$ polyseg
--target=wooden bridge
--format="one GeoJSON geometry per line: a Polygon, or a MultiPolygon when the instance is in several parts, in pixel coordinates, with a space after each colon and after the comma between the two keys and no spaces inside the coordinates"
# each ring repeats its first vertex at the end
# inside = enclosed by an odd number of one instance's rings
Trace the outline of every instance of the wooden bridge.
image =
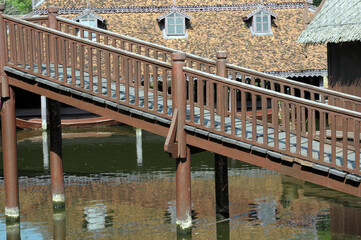
{"type": "Polygon", "coordinates": [[[236,159],[361,197],[360,146],[361,98],[269,75],[226,63],[226,52],[217,52],[217,61],[203,58],[107,31],[84,26],[57,16],[57,8],[49,8],[49,16],[23,19],[0,14],[0,56],[2,107],[2,123],[5,187],[6,191],[5,214],[10,219],[19,219],[14,102],[15,98],[12,88],[17,87],[49,98],[50,130],[50,156],[53,198],[54,203],[64,203],[59,102],[89,111],[166,137],[165,148],[177,161],[177,223],[184,228],[191,226],[190,169],[190,155],[205,150],[216,153],[215,168],[217,211],[227,217],[228,212],[227,157],[236,159]]]}

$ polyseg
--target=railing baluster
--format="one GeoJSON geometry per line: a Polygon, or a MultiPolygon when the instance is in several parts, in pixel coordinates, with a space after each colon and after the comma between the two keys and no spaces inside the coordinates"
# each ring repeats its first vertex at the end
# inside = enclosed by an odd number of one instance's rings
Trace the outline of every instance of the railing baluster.
{"type": "Polygon", "coordinates": [[[25,42],[24,41],[24,37],[25,39],[24,32],[24,28],[21,26],[19,26],[19,40],[20,54],[20,58],[21,64],[23,68],[26,68],[25,46],[29,43],[25,42]]]}
{"type": "Polygon", "coordinates": [[[289,107],[290,103],[289,103],[285,101],[284,103],[283,101],[284,115],[282,119],[284,123],[285,129],[285,136],[286,146],[285,150],[288,152],[290,152],[290,129],[289,112],[289,107]]]}
{"type": "MultiPolygon", "coordinates": [[[[204,99],[203,80],[199,79],[197,81],[197,93],[198,91],[197,97],[197,101],[199,105],[200,115],[200,125],[203,126],[204,124],[204,99]]],[[[225,115],[221,116],[221,122],[223,123],[221,131],[224,132],[224,116],[225,115]]]]}
{"type": "Polygon", "coordinates": [[[247,138],[246,131],[246,122],[247,106],[246,93],[247,92],[243,91],[241,93],[241,113],[242,129],[242,136],[243,138],[247,138]]]}
{"type": "Polygon", "coordinates": [[[107,85],[107,94],[105,94],[109,97],[107,98],[111,98],[111,86],[112,82],[111,71],[112,70],[110,66],[110,53],[108,52],[104,52],[105,58],[105,70],[107,85]]]}
{"type": "Polygon", "coordinates": [[[64,39],[63,42],[63,69],[63,80],[66,84],[67,82],[67,52],[68,54],[67,47],[67,40],[64,39]]]}
{"type": "Polygon", "coordinates": [[[210,81],[209,85],[209,89],[210,93],[209,96],[210,112],[210,117],[211,129],[214,129],[215,127],[215,108],[214,91],[214,83],[210,81]]]}
{"type": "Polygon", "coordinates": [[[309,118],[308,125],[308,154],[307,154],[309,158],[312,158],[312,152],[313,148],[312,150],[313,144],[313,130],[314,126],[313,125],[313,121],[310,121],[310,115],[311,117],[314,113],[314,110],[312,108],[308,108],[308,114],[309,118]]]}
{"type": "Polygon", "coordinates": [[[134,63],[134,73],[133,77],[134,81],[134,103],[137,107],[139,104],[139,69],[138,71],[139,67],[139,61],[133,60],[135,61],[131,61],[134,63]]]}
{"type": "Polygon", "coordinates": [[[262,97],[261,95],[262,101],[262,116],[263,134],[263,144],[268,144],[268,112],[267,99],[265,95],[263,95],[262,97]]]}
{"type": "Polygon", "coordinates": [[[129,92],[130,88],[129,84],[130,80],[130,70],[131,72],[130,65],[130,59],[126,57],[123,57],[124,75],[125,93],[125,102],[128,103],[129,103],[129,97],[130,93],[129,92]]]}
{"type": "Polygon", "coordinates": [[[347,169],[348,150],[348,119],[346,117],[342,117],[342,121],[343,131],[342,135],[343,139],[342,144],[343,142],[343,154],[342,165],[344,169],[347,169]]]}
{"type": "Polygon", "coordinates": [[[53,51],[54,53],[54,78],[55,80],[59,80],[59,52],[58,54],[59,48],[58,50],[59,44],[59,39],[55,37],[54,36],[54,40],[53,42],[54,46],[50,47],[54,49],[53,51]]]}
{"type": "Polygon", "coordinates": [[[360,123],[359,121],[355,119],[354,122],[354,136],[355,154],[355,169],[356,173],[359,173],[360,171],[360,123]]]}
{"type": "Polygon", "coordinates": [[[46,68],[46,76],[49,77],[50,77],[50,51],[51,51],[49,47],[50,35],[48,34],[44,34],[45,40],[45,54],[46,56],[44,60],[45,60],[46,68]]]}
{"type": "Polygon", "coordinates": [[[325,116],[325,112],[321,111],[319,111],[320,116],[319,131],[320,132],[319,137],[320,135],[319,141],[320,147],[319,151],[320,155],[319,158],[322,163],[324,160],[324,151],[325,133],[326,129],[325,116]]]}
{"type": "Polygon", "coordinates": [[[296,109],[297,119],[296,142],[296,152],[297,154],[301,154],[301,120],[302,122],[301,113],[301,109],[302,107],[298,104],[297,103],[296,109]]]}
{"type": "Polygon", "coordinates": [[[74,87],[76,84],[76,61],[75,44],[77,43],[73,42],[69,42],[71,49],[70,48],[71,52],[71,75],[72,77],[71,82],[74,87]]]}
{"type": "Polygon", "coordinates": [[[35,47],[35,43],[34,39],[35,37],[34,32],[31,28],[29,31],[29,49],[30,47],[29,55],[30,53],[29,58],[30,71],[33,72],[34,70],[34,65],[35,59],[34,60],[35,53],[34,55],[35,47]]]}
{"type": "Polygon", "coordinates": [[[97,80],[98,90],[98,95],[102,95],[102,67],[101,69],[102,52],[98,49],[96,50],[97,66],[97,78],[98,82],[97,80]]]}
{"type": "Polygon", "coordinates": [[[277,99],[273,98],[272,99],[272,106],[273,104],[272,111],[273,120],[274,134],[274,148],[276,148],[277,149],[279,145],[279,135],[278,131],[279,127],[278,119],[278,103],[277,99]]]}
{"type": "Polygon", "coordinates": [[[189,77],[188,90],[188,94],[190,110],[190,122],[193,123],[195,122],[195,118],[194,120],[195,115],[195,111],[194,106],[195,108],[194,97],[194,78],[190,76],[189,77]]]}
{"type": "Polygon", "coordinates": [[[89,66],[88,65],[89,77],[89,91],[93,92],[93,47],[92,49],[89,45],[88,50],[88,60],[89,58],[88,62],[89,66]]]}
{"type": "MultiPolygon", "coordinates": [[[[157,112],[158,112],[158,67],[154,66],[153,67],[153,101],[154,111],[157,112]]],[[[157,54],[155,53],[154,53],[155,55],[157,54]]]]}
{"type": "MultiPolygon", "coordinates": [[[[167,73],[165,68],[163,68],[162,71],[163,87],[162,85],[163,97],[163,114],[167,115],[167,96],[168,88],[167,73]]],[[[164,57],[166,56],[164,55],[163,55],[164,57]]]]}
{"type": "MultiPolygon", "coordinates": [[[[149,65],[145,63],[144,64],[144,106],[147,110],[149,107],[149,96],[148,98],[149,92],[149,86],[150,78],[149,65]]],[[[172,91],[174,91],[174,88],[172,88],[172,91]]]]}
{"type": "MultiPolygon", "coordinates": [[[[302,122],[302,132],[305,133],[306,131],[306,110],[305,108],[301,108],[302,112],[301,114],[302,122]]],[[[301,98],[304,99],[305,99],[305,94],[304,90],[301,90],[301,98]]]]}
{"type": "Polygon", "coordinates": [[[230,88],[231,107],[230,109],[231,115],[231,133],[234,137],[236,135],[236,131],[235,122],[237,109],[236,90],[235,88],[230,88]]]}
{"type": "Polygon", "coordinates": [[[120,98],[120,81],[119,64],[119,55],[113,53],[113,65],[114,73],[115,87],[115,94],[116,92],[115,99],[118,101],[120,98]]]}
{"type": "Polygon", "coordinates": [[[42,74],[42,52],[41,37],[40,39],[41,35],[40,32],[36,32],[37,38],[37,57],[38,69],[38,73],[41,74],[42,74]]]}
{"type": "Polygon", "coordinates": [[[80,45],[79,43],[79,62],[80,68],[79,66],[80,76],[80,86],[83,90],[84,86],[84,79],[85,65],[84,50],[84,48],[85,50],[84,45],[80,45]]]}
{"type": "Polygon", "coordinates": [[[330,114],[331,118],[331,160],[332,166],[336,167],[336,115],[333,113],[330,114]]]}
{"type": "MultiPolygon", "coordinates": [[[[252,109],[252,140],[255,141],[257,140],[257,95],[255,93],[251,93],[252,109]]],[[[254,82],[254,79],[252,78],[253,79],[252,81],[254,82]]]]}

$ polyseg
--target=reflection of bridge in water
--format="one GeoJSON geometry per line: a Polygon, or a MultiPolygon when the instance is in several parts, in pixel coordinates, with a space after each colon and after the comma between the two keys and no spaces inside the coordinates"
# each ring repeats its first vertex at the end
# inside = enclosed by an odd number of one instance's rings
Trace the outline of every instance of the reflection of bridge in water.
{"type": "Polygon", "coordinates": [[[49,8],[49,16],[22,20],[1,14],[0,45],[2,76],[2,121],[4,160],[4,174],[6,181],[6,215],[17,219],[19,215],[18,202],[14,104],[15,98],[12,87],[17,87],[49,98],[50,127],[50,164],[52,176],[53,201],[61,206],[64,200],[59,102],[79,108],[167,137],[164,149],[177,159],[177,218],[180,225],[186,228],[191,225],[190,170],[190,158],[192,153],[207,150],[215,153],[217,211],[228,218],[227,157],[236,159],[354,195],[360,196],[360,126],[361,116],[359,112],[361,103],[359,98],[234,66],[226,63],[226,52],[218,52],[216,61],[178,52],[174,50],[99,29],[90,28],[56,16],[57,8],[49,8]]]}

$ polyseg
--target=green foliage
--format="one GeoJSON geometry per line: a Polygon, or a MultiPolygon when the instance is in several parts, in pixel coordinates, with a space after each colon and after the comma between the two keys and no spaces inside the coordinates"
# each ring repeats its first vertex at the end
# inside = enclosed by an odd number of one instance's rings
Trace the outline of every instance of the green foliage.
{"type": "Polygon", "coordinates": [[[32,9],[32,0],[5,0],[5,13],[11,15],[20,15],[29,13],[32,9]]]}
{"type": "Polygon", "coordinates": [[[313,3],[315,6],[319,6],[322,1],[323,0],[313,0],[313,3]]]}

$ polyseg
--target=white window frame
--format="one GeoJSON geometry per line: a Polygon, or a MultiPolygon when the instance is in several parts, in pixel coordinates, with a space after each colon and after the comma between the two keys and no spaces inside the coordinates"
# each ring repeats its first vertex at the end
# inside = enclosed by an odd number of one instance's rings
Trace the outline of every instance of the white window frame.
{"type": "Polygon", "coordinates": [[[264,11],[258,11],[252,18],[252,25],[251,30],[253,35],[273,35],[272,29],[271,26],[271,15],[268,13],[264,11]],[[266,31],[263,30],[265,22],[266,23],[267,23],[268,30],[266,31]],[[261,31],[257,31],[257,24],[261,24],[261,31]],[[257,22],[257,15],[258,17],[260,12],[261,22],[257,22]],[[263,19],[266,15],[267,17],[267,22],[263,21],[263,19]]]}
{"type": "MultiPolygon", "coordinates": [[[[88,14],[84,16],[79,19],[79,23],[85,26],[94,27],[98,27],[98,19],[93,16],[89,14],[88,14]],[[90,26],[89,23],[90,21],[94,21],[95,22],[95,26],[90,26]]],[[[88,31],[84,31],[83,35],[84,37],[84,39],[89,39],[88,35],[88,31]]],[[[93,34],[92,39],[94,42],[96,39],[96,38],[95,34],[93,34]]],[[[80,31],[79,33],[78,32],[80,38],[80,31]]]]}
{"type": "Polygon", "coordinates": [[[173,12],[173,13],[166,17],[165,20],[164,35],[165,38],[185,38],[187,37],[186,26],[186,22],[185,17],[180,14],[176,12],[173,12]],[[181,33],[177,33],[176,30],[177,25],[182,25],[182,28],[183,32],[181,33]],[[169,25],[173,25],[174,27],[174,33],[169,33],[169,25]],[[176,21],[177,19],[181,19],[182,20],[182,24],[177,24],[176,21]],[[171,19],[174,19],[174,24],[169,24],[169,22],[167,22],[171,19]]]}

